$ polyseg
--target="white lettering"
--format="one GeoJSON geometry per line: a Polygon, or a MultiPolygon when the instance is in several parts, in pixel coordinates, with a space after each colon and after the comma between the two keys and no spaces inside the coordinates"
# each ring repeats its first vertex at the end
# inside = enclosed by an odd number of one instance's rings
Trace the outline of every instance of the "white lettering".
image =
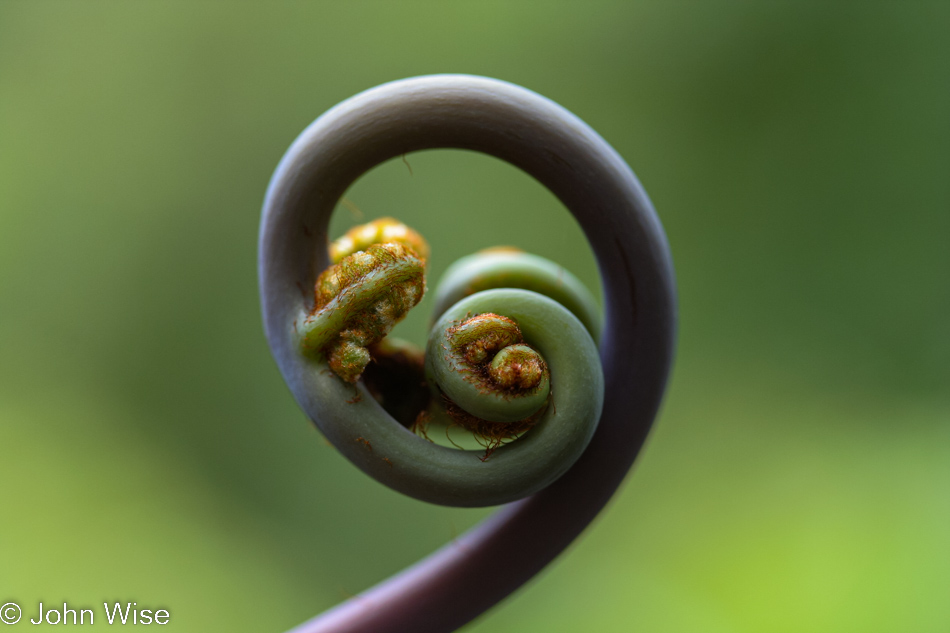
{"type": "Polygon", "coordinates": [[[118,615],[122,624],[126,624],[127,618],[131,607],[131,603],[127,603],[126,608],[124,613],[122,612],[120,603],[115,603],[113,611],[110,612],[108,604],[104,603],[107,618],[110,625],[113,624],[116,615],[118,615]]]}

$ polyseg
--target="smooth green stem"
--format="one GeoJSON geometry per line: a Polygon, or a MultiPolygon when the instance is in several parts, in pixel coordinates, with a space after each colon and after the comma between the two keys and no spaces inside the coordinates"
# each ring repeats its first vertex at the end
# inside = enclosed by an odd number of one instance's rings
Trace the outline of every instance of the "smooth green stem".
{"type": "Polygon", "coordinates": [[[347,322],[392,291],[393,287],[418,286],[424,272],[424,266],[418,259],[397,260],[389,265],[369,272],[358,283],[345,288],[325,306],[313,314],[306,317],[298,327],[298,332],[304,349],[311,353],[320,353],[346,326],[347,322]]]}
{"type": "Polygon", "coordinates": [[[600,340],[601,320],[596,301],[586,287],[571,273],[559,265],[545,258],[513,249],[492,249],[461,258],[449,267],[439,281],[435,299],[434,314],[436,318],[457,301],[476,292],[496,288],[516,288],[534,291],[553,299],[572,312],[584,325],[596,343],[600,340]]]}

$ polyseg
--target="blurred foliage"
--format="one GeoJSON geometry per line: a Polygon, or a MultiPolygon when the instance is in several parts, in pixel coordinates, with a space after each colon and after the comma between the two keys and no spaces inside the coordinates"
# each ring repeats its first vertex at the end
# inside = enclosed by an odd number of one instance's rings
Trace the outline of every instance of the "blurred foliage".
{"type": "MultiPolygon", "coordinates": [[[[168,607],[176,630],[284,630],[396,571],[447,541],[487,513],[433,507],[393,494],[358,472],[329,448],[296,407],[271,360],[261,330],[256,287],[256,238],[260,204],[270,175],[288,144],[318,114],[356,92],[391,79],[438,72],[468,72],[507,79],[552,98],[585,119],[626,157],[655,201],[672,243],[682,295],[679,355],[665,409],[629,483],[596,525],[539,580],[467,629],[472,631],[943,632],[950,617],[950,501],[950,284],[950,189],[946,175],[950,160],[950,12],[946,3],[689,2],[358,3],[58,2],[4,0],[0,11],[0,602],[91,604],[117,599],[168,607]]],[[[433,280],[456,257],[494,244],[514,244],[560,261],[596,288],[596,265],[575,223],[550,194],[517,170],[486,156],[440,150],[381,165],[346,194],[365,218],[395,215],[423,231],[433,245],[433,280]]],[[[401,327],[401,335],[422,340],[429,302],[401,327]]],[[[359,220],[342,205],[332,223],[338,234],[359,220]]]]}

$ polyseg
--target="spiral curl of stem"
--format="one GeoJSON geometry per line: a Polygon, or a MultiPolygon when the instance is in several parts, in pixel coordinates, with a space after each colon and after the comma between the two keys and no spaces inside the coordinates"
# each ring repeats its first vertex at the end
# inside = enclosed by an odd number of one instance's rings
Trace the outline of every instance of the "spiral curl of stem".
{"type": "MultiPolygon", "coordinates": [[[[499,80],[463,75],[438,75],[397,81],[374,88],[335,106],[306,129],[285,154],[268,187],[261,224],[259,270],[265,330],[274,357],[296,400],[332,442],[367,474],[417,497],[433,492],[412,464],[425,463],[467,482],[466,464],[449,463],[447,456],[465,456],[469,451],[415,450],[420,445],[432,446],[392,420],[379,424],[379,406],[361,385],[342,381],[314,356],[301,354],[294,320],[308,316],[312,307],[301,293],[327,265],[326,232],[330,214],[347,187],[376,164],[411,152],[438,147],[480,151],[512,163],[549,189],[577,219],[595,254],[603,282],[606,320],[599,347],[605,387],[602,419],[586,451],[567,473],[528,498],[510,505],[419,563],[294,629],[294,633],[447,633],[465,624],[519,588],[565,549],[599,513],[627,474],[659,409],[673,357],[676,317],[675,282],[669,248],[656,212],[637,178],[617,152],[583,121],[553,102],[526,89],[499,80]],[[364,432],[375,433],[372,452],[358,440],[364,432]],[[378,439],[388,442],[388,455],[377,453],[378,439]]],[[[530,444],[534,430],[477,467],[493,468],[500,464],[502,454],[530,444]]],[[[468,492],[444,495],[464,506],[468,492]]],[[[558,367],[544,348],[540,350],[552,368],[558,367]]]]}
{"type": "Polygon", "coordinates": [[[543,358],[536,350],[526,345],[520,328],[514,320],[488,311],[442,327],[433,328],[433,335],[427,348],[427,377],[434,388],[471,415],[493,423],[515,422],[530,417],[546,404],[550,390],[550,373],[543,358]]]}
{"type": "Polygon", "coordinates": [[[601,319],[596,301],[583,283],[569,271],[552,261],[512,247],[500,247],[485,250],[456,260],[444,273],[438,284],[435,300],[434,314],[441,314],[450,306],[465,297],[480,291],[495,288],[517,288],[534,291],[554,299],[571,311],[585,326],[596,343],[600,339],[601,319]]]}

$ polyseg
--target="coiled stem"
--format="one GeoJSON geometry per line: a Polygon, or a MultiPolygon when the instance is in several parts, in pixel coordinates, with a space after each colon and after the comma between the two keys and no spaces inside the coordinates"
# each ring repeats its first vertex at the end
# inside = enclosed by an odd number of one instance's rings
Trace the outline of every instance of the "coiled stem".
{"type": "MultiPolygon", "coordinates": [[[[461,626],[515,590],[547,564],[577,536],[607,502],[633,462],[659,406],[671,362],[675,317],[674,283],[668,246],[651,204],[628,166],[593,130],[559,106],[531,92],[504,82],[469,76],[431,76],[391,83],[360,94],[319,117],[291,146],[274,175],[265,202],[260,241],[260,280],[266,332],[276,360],[299,404],[343,452],[366,471],[381,479],[418,455],[409,451],[393,453],[391,466],[354,441],[355,434],[371,430],[399,444],[407,436],[420,440],[394,421],[375,426],[367,410],[379,407],[358,382],[356,388],[367,396],[350,406],[349,427],[344,431],[326,425],[334,410],[353,397],[353,385],[314,370],[316,360],[301,354],[293,323],[313,309],[298,287],[311,287],[326,265],[326,226],[335,203],[354,180],[381,161],[417,150],[444,147],[482,151],[517,165],[550,189],[576,217],[594,249],[604,285],[606,323],[599,345],[605,385],[603,415],[586,451],[564,475],[531,496],[509,506],[417,565],[296,629],[303,632],[394,633],[398,631],[445,632],[461,626]]],[[[474,455],[475,467],[497,464],[495,456],[483,464],[474,455]]],[[[403,485],[416,489],[426,486],[409,478],[403,485]]],[[[498,452],[528,441],[534,431],[498,452]]]]}
{"type": "Polygon", "coordinates": [[[434,310],[436,315],[441,314],[460,299],[479,291],[495,288],[516,288],[534,291],[554,299],[574,314],[583,324],[595,341],[599,340],[601,325],[596,303],[588,290],[573,274],[550,260],[508,247],[490,249],[459,259],[450,266],[439,281],[434,310]]]}
{"type": "Polygon", "coordinates": [[[467,312],[457,322],[450,319],[460,311],[456,309],[449,312],[449,317],[444,316],[433,330],[427,357],[428,376],[446,397],[472,415],[492,423],[510,423],[529,418],[546,405],[550,391],[550,373],[543,357],[536,349],[524,344],[523,333],[517,322],[510,318],[491,312],[485,312],[466,318],[467,312]]]}
{"type": "MultiPolygon", "coordinates": [[[[509,247],[486,250],[460,259],[445,272],[436,289],[436,314],[443,314],[433,331],[427,351],[427,376],[435,394],[433,420],[446,420],[437,410],[442,405],[449,419],[446,424],[460,426],[472,432],[486,449],[486,459],[500,446],[534,427],[549,404],[555,416],[559,400],[549,403],[550,373],[542,354],[525,343],[521,330],[514,320],[491,312],[462,317],[456,322],[446,318],[444,313],[459,314],[451,305],[468,296],[499,288],[518,289],[531,294],[536,292],[554,300],[578,318],[592,336],[600,331],[594,298],[573,275],[549,260],[509,247]]],[[[430,419],[426,416],[417,426],[425,434],[430,419]]],[[[586,385],[593,395],[599,387],[595,381],[586,385]]],[[[599,373],[599,363],[589,371],[599,373]]],[[[581,356],[575,362],[584,363],[581,356]]]]}

